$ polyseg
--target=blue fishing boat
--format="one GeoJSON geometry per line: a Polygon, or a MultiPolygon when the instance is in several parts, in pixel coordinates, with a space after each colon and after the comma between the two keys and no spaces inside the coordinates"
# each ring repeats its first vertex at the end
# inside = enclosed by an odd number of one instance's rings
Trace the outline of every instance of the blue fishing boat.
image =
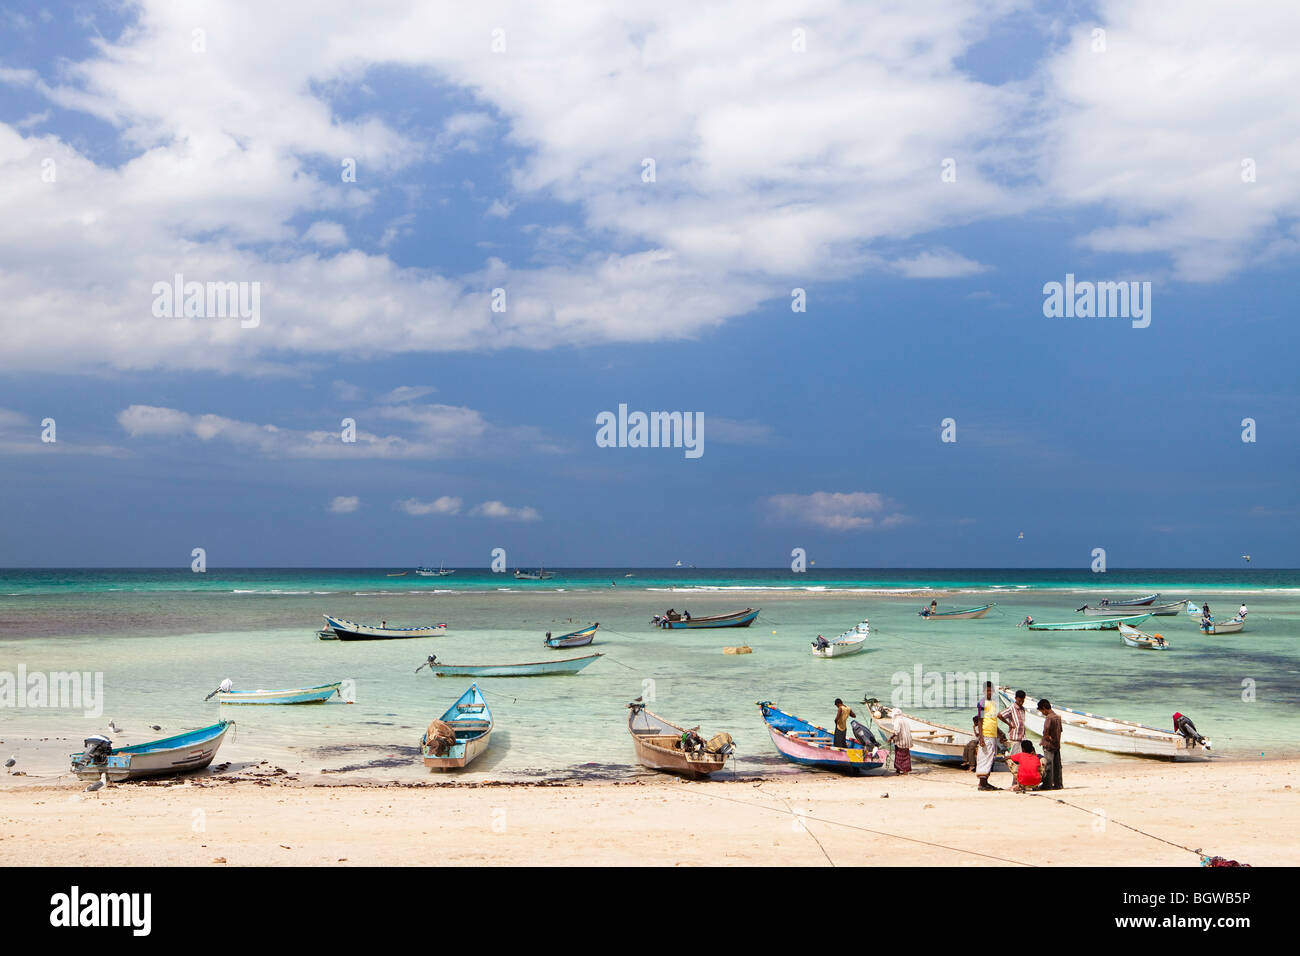
{"type": "Polygon", "coordinates": [[[492,713],[475,682],[439,719],[431,722],[421,740],[421,752],[424,765],[432,769],[446,770],[463,768],[488,748],[494,724],[492,713]]]}
{"type": "Polygon", "coordinates": [[[838,771],[854,775],[882,767],[884,761],[872,757],[870,749],[852,736],[848,737],[845,748],[833,746],[833,732],[780,710],[767,701],[757,703],[775,745],[785,759],[801,765],[838,771]]]}
{"type": "Polygon", "coordinates": [[[594,623],[588,627],[563,635],[552,637],[548,631],[544,642],[548,647],[555,648],[586,646],[593,643],[596,631],[600,623],[594,623]]]}
{"type": "Polygon", "coordinates": [[[111,740],[98,734],[85,740],[85,751],[71,755],[71,771],[84,779],[103,777],[112,782],[195,771],[207,767],[213,760],[228,729],[234,726],[234,721],[222,720],[215,724],[194,731],[128,747],[113,748],[111,740]]]}
{"type": "Polygon", "coordinates": [[[340,693],[342,681],[313,687],[273,690],[255,690],[251,691],[219,690],[214,695],[220,704],[294,704],[323,702],[340,693]]]}
{"type": "Polygon", "coordinates": [[[435,676],[510,677],[516,677],[575,674],[603,655],[599,652],[581,657],[541,662],[492,665],[449,665],[438,661],[435,655],[430,655],[427,661],[415,670],[418,671],[427,666],[435,676]]]}
{"type": "Polygon", "coordinates": [[[651,619],[651,623],[660,627],[672,629],[692,629],[738,627],[749,627],[759,614],[759,609],[747,608],[740,611],[719,615],[700,617],[691,617],[684,613],[679,613],[671,609],[662,615],[656,615],[651,619]]]}

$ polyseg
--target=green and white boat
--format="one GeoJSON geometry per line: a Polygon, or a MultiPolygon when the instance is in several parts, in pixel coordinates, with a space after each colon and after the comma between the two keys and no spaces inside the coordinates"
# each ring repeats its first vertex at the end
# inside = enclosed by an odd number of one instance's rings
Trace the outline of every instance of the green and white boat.
{"type": "Polygon", "coordinates": [[[1151,615],[1147,612],[1138,615],[1123,617],[1087,619],[1067,622],[1045,623],[1035,623],[1024,625],[1031,630],[1060,631],[1110,630],[1117,630],[1121,624],[1135,627],[1148,619],[1151,615]]]}

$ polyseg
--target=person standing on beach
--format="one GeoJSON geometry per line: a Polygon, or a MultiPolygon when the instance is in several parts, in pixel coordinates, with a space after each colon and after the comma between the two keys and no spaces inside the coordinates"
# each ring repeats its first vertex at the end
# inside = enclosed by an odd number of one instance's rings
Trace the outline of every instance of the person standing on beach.
{"type": "Polygon", "coordinates": [[[991,785],[988,781],[997,754],[998,732],[998,716],[996,704],[993,700],[993,686],[991,681],[985,681],[985,698],[979,702],[977,714],[980,724],[979,748],[977,754],[977,762],[978,790],[987,791],[1002,789],[991,785]]]}
{"type": "MultiPolygon", "coordinates": [[[[998,714],[998,719],[1007,724],[1007,752],[1010,757],[1021,753],[1021,744],[1025,735],[1025,715],[1024,702],[1026,695],[1023,690],[1017,690],[1013,703],[998,714]]],[[[1016,775],[1015,769],[1008,759],[1007,766],[1014,779],[1016,775]]]]}
{"type": "Polygon", "coordinates": [[[835,702],[836,710],[834,740],[833,746],[844,749],[847,745],[847,723],[849,718],[857,716],[853,710],[843,703],[842,699],[836,697],[835,702]]]}
{"type": "Polygon", "coordinates": [[[1042,784],[1036,789],[1043,790],[1063,790],[1060,748],[1061,744],[1062,724],[1060,715],[1053,711],[1048,700],[1040,698],[1037,708],[1044,718],[1044,724],[1041,743],[1043,751],[1042,770],[1042,784]]]}
{"type": "Polygon", "coordinates": [[[889,738],[894,747],[894,768],[896,774],[909,774],[911,765],[910,754],[912,743],[912,735],[906,719],[899,715],[894,718],[894,728],[889,738]]]}
{"type": "Polygon", "coordinates": [[[963,761],[961,765],[962,770],[976,771],[980,734],[980,719],[978,715],[972,718],[973,731],[971,740],[964,745],[963,752],[963,761]]]}

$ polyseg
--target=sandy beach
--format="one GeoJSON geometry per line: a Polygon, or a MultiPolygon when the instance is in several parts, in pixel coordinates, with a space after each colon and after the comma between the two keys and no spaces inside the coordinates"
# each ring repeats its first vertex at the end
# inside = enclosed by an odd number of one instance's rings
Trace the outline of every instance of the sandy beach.
{"type": "MultiPolygon", "coordinates": [[[[979,793],[971,773],[921,766],[910,777],[844,778],[823,774],[692,783],[661,775],[634,781],[527,785],[466,785],[438,779],[416,786],[375,777],[364,781],[285,773],[267,765],[240,772],[234,780],[212,773],[149,785],[127,784],[85,794],[83,782],[51,783],[11,775],[0,789],[0,865],[198,866],[529,864],[564,865],[945,865],[1083,865],[1198,866],[1199,859],[1189,848],[1259,866],[1295,865],[1300,859],[1300,839],[1284,821],[1297,819],[1300,759],[1177,763],[1135,761],[1066,768],[1066,790],[1052,794],[979,793]]],[[[991,781],[1004,786],[1008,775],[996,772],[991,781]]]]}

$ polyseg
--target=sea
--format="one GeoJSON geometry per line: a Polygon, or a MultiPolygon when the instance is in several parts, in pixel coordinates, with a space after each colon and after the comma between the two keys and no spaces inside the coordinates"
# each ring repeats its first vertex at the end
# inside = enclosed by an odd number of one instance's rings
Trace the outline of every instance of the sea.
{"type": "MultiPolygon", "coordinates": [[[[338,780],[430,780],[418,758],[421,733],[468,687],[469,678],[436,677],[420,666],[431,653],[447,664],[530,663],[599,651],[604,656],[575,676],[479,679],[497,723],[490,750],[455,779],[514,782],[639,778],[626,728],[626,704],[637,698],[675,724],[734,735],[738,755],[727,773],[750,776],[809,772],[781,760],[758,713],[761,700],[825,726],[832,722],[837,696],[852,706],[872,697],[955,727],[969,728],[977,685],[987,678],[1069,707],[1171,730],[1175,710],[1190,716],[1221,757],[1256,759],[1300,754],[1300,569],[1112,569],[810,569],[799,574],[786,569],[560,568],[550,580],[532,581],[477,568],[424,578],[407,569],[0,569],[0,749],[31,782],[58,778],[85,737],[102,732],[122,746],[234,719],[217,764],[331,776],[338,780]],[[1249,605],[1246,630],[1236,635],[1203,636],[1191,614],[1150,618],[1141,629],[1163,634],[1173,646],[1163,653],[1126,648],[1115,631],[1045,632],[1016,627],[1029,614],[1039,622],[1078,620],[1080,604],[1151,594],[1209,606],[1218,621],[1249,605]],[[344,679],[350,700],[299,706],[230,706],[204,700],[226,677],[243,690],[310,686],[344,679]],[[447,623],[446,636],[374,642],[321,641],[322,615],[393,626],[447,623]],[[663,630],[649,620],[670,607],[697,617],[753,607],[761,613],[748,629],[663,630]],[[865,652],[841,659],[814,659],[809,645],[819,634],[831,639],[866,619],[871,623],[865,652]],[[32,675],[83,675],[85,689],[75,701],[32,695],[32,675]],[[563,633],[594,622],[601,624],[593,647],[554,651],[542,645],[545,632],[563,633]],[[982,620],[926,621],[916,612],[933,599],[942,611],[994,603],[982,620]],[[752,654],[724,653],[743,644],[752,654]]],[[[1122,762],[1138,759],[1067,748],[1066,763],[1122,762]]]]}

